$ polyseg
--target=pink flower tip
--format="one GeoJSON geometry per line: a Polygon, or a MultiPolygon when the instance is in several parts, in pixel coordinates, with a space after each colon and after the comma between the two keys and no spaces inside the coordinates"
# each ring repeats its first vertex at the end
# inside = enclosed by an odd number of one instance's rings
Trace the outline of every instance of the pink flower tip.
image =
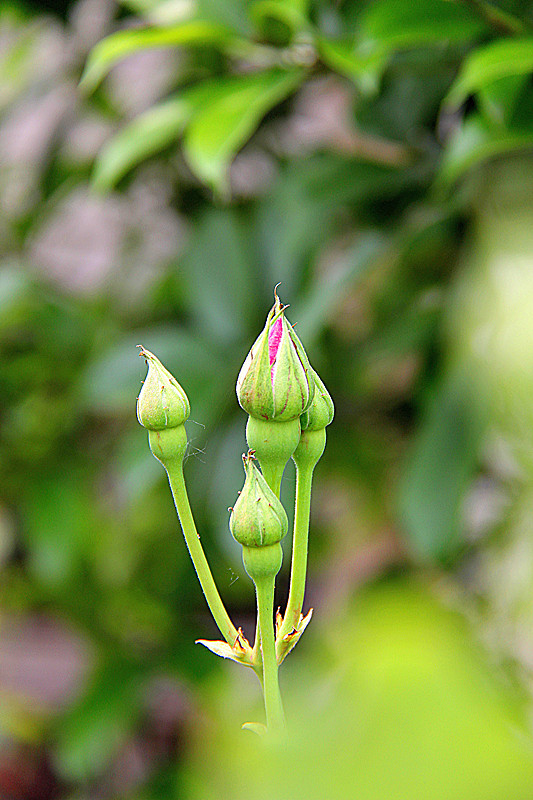
{"type": "Polygon", "coordinates": [[[283,324],[281,316],[275,322],[269,332],[269,363],[271,367],[276,359],[283,333],[283,324]]]}

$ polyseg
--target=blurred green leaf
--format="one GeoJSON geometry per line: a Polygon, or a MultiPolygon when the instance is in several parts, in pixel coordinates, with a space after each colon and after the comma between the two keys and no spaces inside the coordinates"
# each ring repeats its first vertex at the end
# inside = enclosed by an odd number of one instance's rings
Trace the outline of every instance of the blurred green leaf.
{"type": "Polygon", "coordinates": [[[315,281],[311,291],[295,305],[291,312],[298,324],[298,335],[305,341],[309,343],[313,342],[325,325],[329,322],[334,311],[348,291],[353,290],[359,280],[363,279],[372,268],[379,264],[389,244],[389,240],[377,231],[370,231],[361,234],[345,256],[334,274],[326,273],[315,281]]]}
{"type": "Polygon", "coordinates": [[[269,195],[258,209],[258,234],[262,256],[265,260],[265,275],[269,293],[271,287],[281,281],[283,295],[287,297],[295,296],[301,290],[301,282],[309,260],[332,234],[345,207],[357,208],[376,198],[383,200],[394,196],[417,180],[416,175],[410,171],[330,154],[324,154],[291,163],[280,175],[269,195]]]}
{"type": "Polygon", "coordinates": [[[181,263],[186,278],[185,283],[189,289],[192,314],[204,336],[220,343],[232,343],[242,338],[247,331],[249,322],[255,318],[253,275],[253,267],[244,227],[238,218],[228,210],[213,210],[206,213],[198,222],[195,236],[181,263]]]}
{"type": "Polygon", "coordinates": [[[228,169],[231,161],[254,131],[266,112],[293,92],[306,76],[303,70],[276,70],[212,81],[210,95],[203,109],[194,117],[185,134],[184,153],[193,172],[202,180],[223,194],[228,194],[228,169]]]}
{"type": "Polygon", "coordinates": [[[389,51],[440,43],[446,44],[467,42],[486,30],[486,25],[465,5],[445,0],[379,0],[368,5],[362,16],[360,24],[361,40],[367,46],[389,51]]]}
{"type": "Polygon", "coordinates": [[[33,480],[22,503],[26,546],[28,553],[29,566],[35,577],[43,586],[56,588],[74,579],[80,572],[86,554],[92,550],[92,538],[99,523],[92,492],[86,475],[72,464],[68,469],[61,468],[50,474],[44,474],[33,480]]]}
{"type": "Polygon", "coordinates": [[[461,545],[460,533],[461,525],[460,511],[466,488],[473,476],[479,453],[479,448],[484,430],[484,414],[472,394],[472,386],[465,374],[457,370],[451,373],[444,381],[430,402],[405,463],[399,489],[398,508],[405,532],[414,551],[424,559],[447,560],[461,545]]]}
{"type": "Polygon", "coordinates": [[[353,41],[345,41],[328,39],[322,36],[316,36],[316,44],[319,55],[325,64],[337,72],[353,80],[365,94],[373,94],[377,91],[379,84],[379,79],[388,59],[388,52],[373,48],[368,52],[360,52],[353,41]]]}
{"type": "Polygon", "coordinates": [[[138,665],[111,654],[109,660],[98,669],[86,694],[58,722],[56,734],[57,741],[55,757],[61,775],[68,780],[87,780],[101,773],[114,757],[140,714],[139,694],[148,669],[147,665],[138,665]]]}
{"type": "Polygon", "coordinates": [[[328,66],[355,81],[366,94],[374,94],[378,88],[379,80],[392,55],[397,51],[439,44],[457,44],[468,42],[486,30],[486,25],[471,11],[463,5],[443,0],[379,0],[366,6],[358,22],[356,38],[351,41],[331,39],[317,36],[317,47],[322,59],[328,66]]]}
{"type": "Polygon", "coordinates": [[[185,97],[180,95],[150,109],[124,128],[104,146],[98,155],[93,175],[93,185],[96,190],[105,192],[112,188],[129,170],[175,141],[182,133],[192,113],[192,107],[185,97]]]}
{"type": "Polygon", "coordinates": [[[193,116],[209,99],[211,92],[209,84],[200,83],[161,103],[154,106],[131,122],[106,144],[98,154],[93,175],[93,186],[98,191],[108,191],[132,168],[169,145],[180,137],[193,116]]]}
{"type": "Polygon", "coordinates": [[[444,100],[444,106],[457,107],[466,100],[469,95],[475,93],[485,86],[502,78],[515,75],[530,74],[533,70],[533,38],[511,40],[501,39],[474,50],[463,63],[459,75],[444,100]]]}
{"type": "Polygon", "coordinates": [[[533,126],[528,130],[513,130],[491,125],[478,114],[471,114],[454,133],[447,144],[443,154],[436,180],[437,187],[448,188],[468,170],[497,155],[508,153],[533,146],[533,126]]]}
{"type": "Polygon", "coordinates": [[[123,30],[109,36],[98,43],[90,53],[79,86],[86,92],[93,91],[112,67],[123,58],[146,49],[157,48],[167,48],[179,46],[202,46],[225,43],[232,38],[231,32],[226,28],[215,23],[195,20],[169,27],[123,30]]]}
{"type": "Polygon", "coordinates": [[[249,0],[196,0],[193,6],[198,17],[204,18],[221,24],[244,36],[248,36],[252,33],[248,13],[248,9],[250,4],[249,0]]]}
{"type": "Polygon", "coordinates": [[[311,27],[307,19],[305,13],[306,0],[258,0],[251,5],[250,14],[252,19],[260,29],[266,19],[272,18],[285,24],[292,33],[301,33],[311,27]]]}
{"type": "Polygon", "coordinates": [[[488,121],[496,125],[508,125],[513,115],[517,102],[528,79],[528,75],[510,75],[481,87],[477,95],[481,111],[488,121]]]}
{"type": "Polygon", "coordinates": [[[295,734],[267,760],[254,738],[235,734],[242,715],[233,699],[239,691],[234,684],[219,697],[212,695],[212,713],[216,713],[216,734],[206,735],[199,726],[198,747],[189,755],[188,774],[191,800],[225,797],[230,787],[233,800],[247,800],[251,789],[240,778],[244,762],[256,777],[253,800],[280,798],[315,800],[404,800],[528,800],[533,782],[532,742],[527,719],[527,701],[509,685],[475,641],[475,636],[464,620],[436,600],[430,588],[410,580],[389,580],[358,593],[351,607],[347,603],[341,615],[330,614],[326,635],[311,625],[305,659],[301,652],[292,658],[301,660],[292,677],[287,673],[287,706],[295,734]]]}

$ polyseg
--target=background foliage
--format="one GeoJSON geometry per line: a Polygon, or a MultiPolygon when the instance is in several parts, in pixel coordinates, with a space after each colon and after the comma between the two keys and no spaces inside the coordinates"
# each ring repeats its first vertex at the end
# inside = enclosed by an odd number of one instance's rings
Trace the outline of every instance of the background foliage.
{"type": "MultiPolygon", "coordinates": [[[[0,793],[9,798],[130,798],[134,800],[235,796],[251,791],[241,774],[243,759],[255,767],[254,797],[527,799],[533,787],[531,740],[526,721],[533,660],[532,424],[533,82],[533,12],[522,0],[373,0],[361,3],[282,0],[130,0],[119,8],[109,0],[81,0],[60,18],[15,3],[2,8],[0,69],[0,445],[0,793]],[[255,747],[238,726],[260,714],[258,687],[192,644],[214,632],[180,538],[166,482],[134,417],[134,403],[144,371],[134,346],[141,343],[157,354],[182,383],[192,402],[187,480],[199,528],[223,595],[238,622],[250,629],[253,597],[227,527],[227,510],[241,485],[244,417],[233,394],[237,371],[270,306],[277,282],[300,336],[336,402],[337,415],[316,477],[309,600],[316,608],[314,622],[284,669],[285,690],[301,733],[288,757],[290,783],[276,784],[279,770],[263,775],[255,747]],[[340,760],[335,782],[327,770],[333,755],[340,760]],[[316,725],[323,748],[308,738],[316,725]]],[[[288,470],[287,504],[294,475],[288,470]]]]}

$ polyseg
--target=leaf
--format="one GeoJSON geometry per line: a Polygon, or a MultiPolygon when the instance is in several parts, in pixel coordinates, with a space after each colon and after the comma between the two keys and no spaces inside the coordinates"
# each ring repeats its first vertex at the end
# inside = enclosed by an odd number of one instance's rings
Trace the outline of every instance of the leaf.
{"type": "Polygon", "coordinates": [[[252,32],[247,10],[249,4],[249,0],[195,0],[194,4],[191,3],[195,9],[198,16],[222,24],[245,37],[250,36],[252,32]]]}
{"type": "Polygon", "coordinates": [[[444,152],[440,168],[436,180],[436,186],[446,188],[450,186],[468,170],[497,155],[533,146],[533,129],[527,130],[511,130],[500,127],[490,126],[479,114],[472,114],[463,123],[450,140],[444,152]]]}
{"type": "Polygon", "coordinates": [[[466,100],[468,96],[478,91],[485,86],[508,76],[527,74],[533,72],[533,38],[523,38],[525,39],[499,40],[491,43],[474,51],[464,62],[457,78],[444,101],[445,106],[457,107],[466,100]]]}
{"type": "Polygon", "coordinates": [[[281,289],[285,297],[296,296],[309,261],[331,236],[343,206],[358,206],[373,198],[394,197],[406,187],[412,185],[414,176],[411,170],[395,168],[343,157],[321,154],[296,161],[280,174],[270,194],[258,209],[258,234],[266,263],[265,273],[269,286],[282,282],[281,289]]]}
{"type": "Polygon", "coordinates": [[[198,220],[195,235],[182,260],[181,264],[191,301],[191,311],[203,333],[215,341],[232,343],[246,336],[254,309],[254,289],[252,261],[247,245],[246,230],[235,212],[227,209],[211,209],[198,220]]]}
{"type": "Polygon", "coordinates": [[[367,9],[361,16],[355,41],[350,42],[317,37],[316,46],[324,63],[355,81],[364,93],[371,95],[377,91],[380,78],[392,55],[396,51],[442,43],[453,44],[468,42],[487,29],[486,25],[467,8],[462,5],[444,0],[383,0],[368,5],[367,9]]]}
{"type": "Polygon", "coordinates": [[[263,723],[249,722],[242,725],[242,730],[249,730],[254,733],[261,737],[265,737],[267,733],[267,728],[263,723]]]}
{"type": "Polygon", "coordinates": [[[377,232],[371,231],[362,234],[346,256],[340,269],[333,273],[327,273],[314,283],[311,293],[300,303],[296,307],[294,313],[294,319],[298,321],[298,334],[308,343],[313,341],[330,318],[336,307],[346,293],[350,289],[372,269],[383,255],[388,244],[388,239],[377,232]]]}
{"type": "Polygon", "coordinates": [[[278,664],[281,664],[286,657],[292,650],[298,642],[311,620],[313,613],[313,609],[311,608],[304,618],[301,613],[297,628],[284,635],[281,641],[276,640],[276,651],[278,664]]]}
{"type": "Polygon", "coordinates": [[[67,584],[79,575],[84,558],[90,551],[94,530],[100,527],[101,523],[87,476],[72,463],[63,463],[61,469],[54,469],[47,472],[43,470],[29,485],[21,506],[22,517],[24,521],[24,542],[27,552],[28,569],[36,581],[45,587],[56,589],[67,584]]]}
{"type": "Polygon", "coordinates": [[[260,0],[252,5],[250,13],[251,17],[259,28],[260,28],[266,18],[272,18],[285,24],[292,33],[302,32],[310,28],[310,24],[305,14],[305,7],[306,3],[301,0],[260,0]]]}
{"type": "Polygon", "coordinates": [[[323,62],[329,67],[354,81],[364,94],[371,95],[377,91],[381,74],[388,60],[388,52],[373,48],[368,52],[359,52],[351,41],[331,40],[319,35],[316,39],[317,50],[323,62]]]}
{"type": "Polygon", "coordinates": [[[121,59],[146,49],[182,46],[202,46],[225,43],[232,38],[232,34],[224,27],[215,23],[197,20],[193,20],[167,28],[150,28],[126,30],[120,31],[105,38],[94,47],[89,56],[80,83],[80,88],[89,93],[95,89],[110,69],[121,59]]]}
{"type": "Polygon", "coordinates": [[[140,691],[148,676],[148,666],[131,663],[111,652],[106,663],[99,667],[88,690],[79,701],[58,719],[57,741],[55,757],[61,775],[70,780],[88,779],[100,774],[113,758],[131,730],[141,712],[140,691]]]}
{"type": "Polygon", "coordinates": [[[138,164],[166,147],[180,137],[194,112],[202,102],[206,94],[206,86],[201,84],[146,111],[121,130],[102,150],[98,156],[93,176],[93,186],[97,191],[105,192],[112,188],[127,172],[138,164]]]}
{"type": "Polygon", "coordinates": [[[227,642],[219,640],[209,640],[199,639],[194,642],[197,644],[201,644],[213,653],[225,659],[229,659],[246,666],[253,667],[253,652],[250,644],[244,635],[241,628],[239,628],[239,635],[232,647],[227,642]]]}
{"type": "Polygon", "coordinates": [[[446,560],[460,545],[460,509],[465,491],[474,473],[479,448],[484,428],[484,415],[472,394],[472,388],[467,375],[456,371],[448,376],[430,402],[414,443],[414,447],[405,464],[398,497],[398,507],[404,530],[415,552],[422,557],[427,559],[446,560]]]}
{"type": "Polygon", "coordinates": [[[181,135],[191,113],[191,107],[184,99],[178,97],[156,106],[140,116],[120,131],[102,150],[98,156],[93,176],[93,186],[97,191],[105,192],[112,188],[127,172],[139,163],[161,150],[181,135]]]}
{"type": "Polygon", "coordinates": [[[528,75],[510,75],[486,85],[480,88],[477,97],[481,111],[489,123],[496,125],[509,125],[528,79],[528,75]]]}
{"type": "Polygon", "coordinates": [[[305,71],[295,69],[287,71],[276,69],[269,71],[219,80],[211,84],[211,91],[204,108],[195,116],[185,134],[184,153],[193,172],[202,180],[223,194],[228,193],[228,167],[234,156],[252,134],[267,111],[287,97],[303,81],[305,71]]]}
{"type": "Polygon", "coordinates": [[[360,21],[361,35],[360,41],[366,45],[389,51],[444,42],[447,44],[467,42],[485,30],[487,26],[471,11],[463,5],[445,0],[383,0],[370,4],[360,21]]]}

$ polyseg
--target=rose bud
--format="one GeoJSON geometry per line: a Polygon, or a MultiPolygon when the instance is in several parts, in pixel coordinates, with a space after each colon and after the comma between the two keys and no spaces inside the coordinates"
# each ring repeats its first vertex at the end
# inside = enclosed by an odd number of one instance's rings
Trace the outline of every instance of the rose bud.
{"type": "Polygon", "coordinates": [[[311,366],[311,373],[314,380],[315,388],[312,402],[308,408],[303,414],[300,419],[302,431],[310,430],[315,431],[320,430],[326,427],[332,422],[334,415],[334,406],[333,401],[321,378],[311,366]]]}
{"type": "Polygon", "coordinates": [[[145,358],[148,368],[148,373],[137,401],[137,416],[139,423],[149,430],[149,443],[153,454],[167,470],[175,463],[179,464],[183,462],[187,446],[187,439],[184,423],[189,418],[190,408],[187,396],[178,382],[153,354],[141,347],[140,356],[145,358]]]}
{"type": "Polygon", "coordinates": [[[241,369],[237,382],[237,394],[240,405],[249,415],[258,419],[283,422],[298,418],[307,408],[312,400],[314,388],[309,362],[302,344],[284,314],[284,309],[276,295],[276,301],[268,316],[263,330],[251,349],[241,369]]]}
{"type": "Polygon", "coordinates": [[[171,373],[166,369],[156,356],[141,347],[139,355],[145,358],[148,368],[148,372],[137,401],[137,416],[139,423],[149,430],[160,430],[176,427],[183,424],[188,418],[190,414],[190,407],[188,398],[181,386],[171,373]]]}
{"type": "Polygon", "coordinates": [[[231,514],[229,524],[232,535],[243,547],[243,560],[246,571],[253,580],[277,574],[281,568],[282,556],[281,541],[288,531],[288,519],[284,508],[280,501],[270,488],[265,479],[254,463],[251,450],[243,459],[246,476],[245,483],[231,514]]]}
{"type": "Polygon", "coordinates": [[[275,303],[268,315],[264,329],[252,347],[241,369],[237,383],[237,394],[241,407],[250,414],[246,434],[249,448],[255,452],[265,478],[273,492],[279,496],[281,482],[284,469],[300,441],[300,418],[313,400],[314,384],[308,359],[302,344],[284,315],[284,308],[275,294],[275,303]]]}

